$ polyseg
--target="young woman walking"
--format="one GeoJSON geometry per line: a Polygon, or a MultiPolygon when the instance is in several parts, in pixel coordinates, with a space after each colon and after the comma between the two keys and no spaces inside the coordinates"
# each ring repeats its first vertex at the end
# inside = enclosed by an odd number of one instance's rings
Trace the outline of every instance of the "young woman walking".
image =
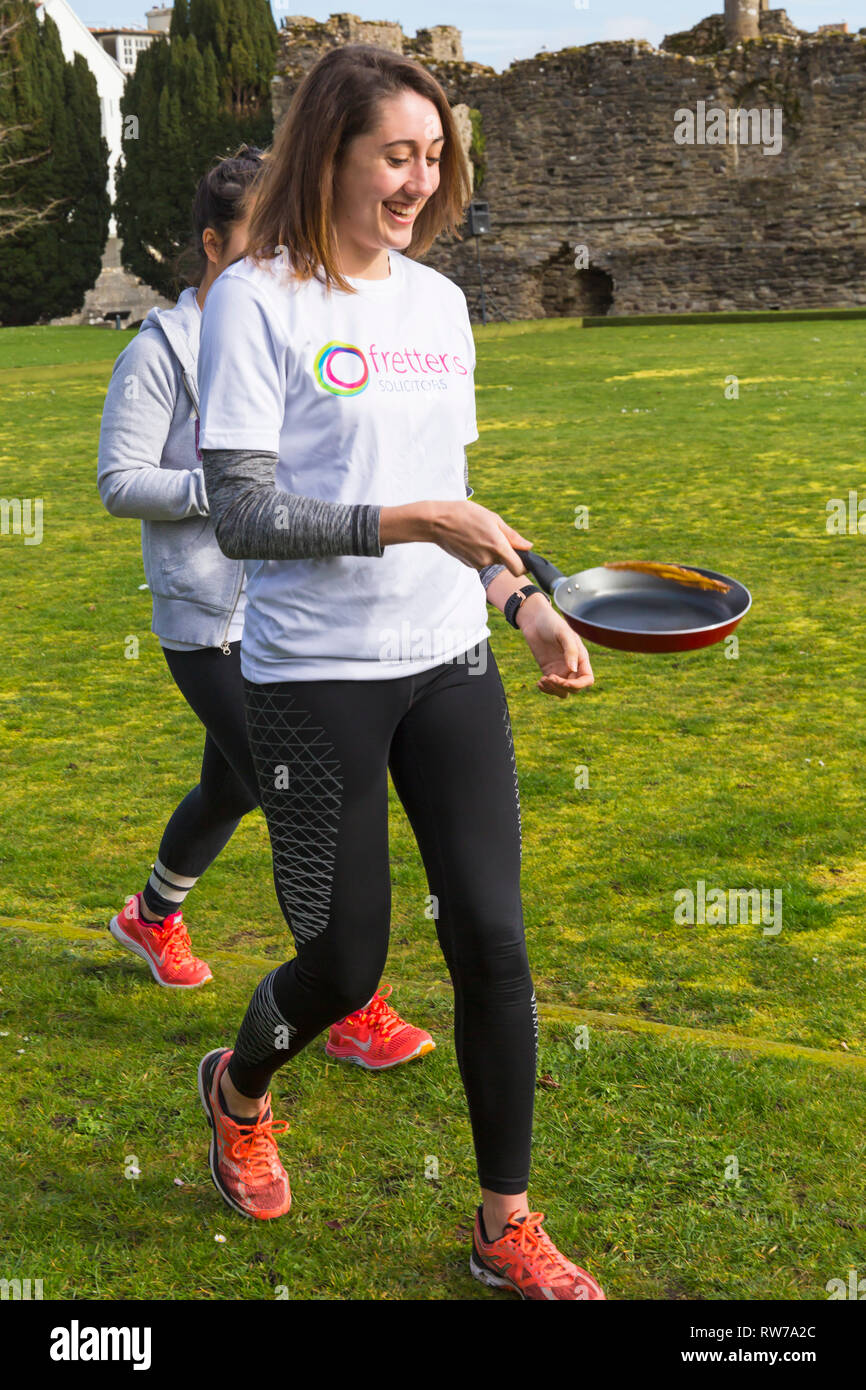
{"type": "Polygon", "coordinates": [[[386,801],[389,770],[416,837],[436,907],[436,930],[454,987],[456,1053],[469,1107],[482,1199],[476,1214],[471,1269],[476,1277],[533,1299],[602,1299],[598,1283],[557,1250],[527,1199],[538,1021],[520,899],[520,812],[509,712],[486,628],[485,595],[520,626],[543,672],[539,688],[562,697],[593,682],[586,650],[542,594],[515,578],[525,572],[515,548],[530,544],[495,514],[466,499],[465,446],[477,438],[473,388],[474,346],[465,298],[457,285],[417,261],[441,230],[458,228],[469,192],[468,174],[445,93],[421,65],[385,50],[351,45],[327,53],[301,83],[258,186],[246,256],[221,275],[206,304],[201,337],[202,455],[217,539],[227,557],[247,559],[247,608],[241,657],[250,743],[273,853],[275,879],[297,954],[258,984],[232,1048],[213,1048],[199,1066],[199,1094],[212,1129],[210,1164],[215,1185],[231,1207],[248,1216],[269,1220],[290,1210],[290,1186],[277,1151],[269,1091],[271,1076],[328,1025],[369,997],[386,959],[391,906],[386,801]]]}
{"type": "MultiPolygon", "coordinates": [[[[146,961],[157,983],[172,989],[194,989],[213,978],[208,964],[194,955],[182,911],[187,894],[229,841],[241,818],[258,805],[258,790],[247,738],[240,659],[245,603],[243,562],[226,558],[215,540],[198,447],[199,432],[197,366],[202,310],[215,279],[241,254],[245,244],[250,198],[263,165],[262,152],[244,145],[231,157],[217,161],[198,185],[192,208],[194,271],[199,286],[185,289],[171,310],[151,309],[140,331],[116,360],[102,415],[97,478],[101,499],[111,515],[141,519],[144,569],[153,598],[152,625],[175,683],[206,730],[199,783],[182,799],[166,824],[149,880],[110,921],[110,932],[121,945],[146,961]]],[[[423,1055],[435,1047],[429,1033],[405,1023],[377,989],[364,1008],[332,1025],[326,1046],[330,1054],[378,1071],[423,1055]]]]}

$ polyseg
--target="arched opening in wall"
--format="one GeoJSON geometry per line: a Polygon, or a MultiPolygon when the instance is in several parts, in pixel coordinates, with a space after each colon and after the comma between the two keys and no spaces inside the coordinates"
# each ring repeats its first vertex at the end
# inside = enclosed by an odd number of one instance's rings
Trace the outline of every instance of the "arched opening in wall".
{"type": "Polygon", "coordinates": [[[546,317],[583,317],[607,315],[612,307],[614,296],[614,284],[612,276],[606,271],[590,263],[587,267],[578,269],[575,264],[575,247],[565,244],[540,267],[541,306],[546,317]]]}
{"type": "Polygon", "coordinates": [[[613,304],[614,294],[614,284],[612,276],[606,270],[591,266],[575,272],[577,282],[579,307],[572,312],[582,317],[603,316],[608,314],[613,304]]]}

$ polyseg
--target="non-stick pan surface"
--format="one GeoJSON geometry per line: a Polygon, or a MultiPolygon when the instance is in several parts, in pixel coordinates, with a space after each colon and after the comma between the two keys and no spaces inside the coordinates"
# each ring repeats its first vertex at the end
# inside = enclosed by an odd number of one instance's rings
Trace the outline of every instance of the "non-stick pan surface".
{"type": "Polygon", "coordinates": [[[719,642],[732,632],[751,606],[750,592],[739,582],[711,570],[693,566],[683,566],[694,572],[730,585],[728,593],[694,588],[652,574],[610,569],[602,565],[567,577],[547,560],[531,551],[521,551],[527,569],[550,595],[571,626],[586,640],[615,649],[640,652],[669,652],[691,650],[719,642]]]}

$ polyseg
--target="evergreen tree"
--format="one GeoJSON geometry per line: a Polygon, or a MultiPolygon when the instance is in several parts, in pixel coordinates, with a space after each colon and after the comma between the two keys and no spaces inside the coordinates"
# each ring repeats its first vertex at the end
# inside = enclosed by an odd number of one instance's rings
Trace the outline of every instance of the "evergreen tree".
{"type": "Polygon", "coordinates": [[[217,156],[225,156],[244,142],[266,147],[274,136],[269,94],[277,47],[277,32],[267,0],[176,0],[168,38],[157,39],[140,55],[135,72],[128,78],[121,108],[124,120],[123,164],[118,173],[115,210],[124,266],[167,297],[174,298],[182,287],[176,273],[176,260],[190,237],[190,208],[197,184],[217,156]]]}
{"type": "Polygon", "coordinates": [[[20,12],[16,17],[11,6],[2,6],[0,10],[0,237],[12,235],[29,225],[41,215],[38,209],[27,207],[17,200],[9,187],[10,175],[13,168],[20,160],[15,158],[10,141],[17,128],[14,123],[15,114],[15,104],[8,88],[12,73],[13,59],[10,47],[12,35],[24,21],[20,12]]]}
{"type": "Polygon", "coordinates": [[[23,0],[8,0],[0,6],[0,24],[22,21],[12,32],[7,52],[1,57],[3,81],[0,85],[0,125],[7,129],[0,175],[2,190],[14,203],[42,214],[0,241],[0,323],[27,324],[76,312],[97,278],[108,229],[110,206],[107,190],[108,148],[100,130],[100,108],[96,82],[84,59],[77,55],[73,63],[65,62],[57,27],[48,15],[40,22],[32,5],[23,0]]]}

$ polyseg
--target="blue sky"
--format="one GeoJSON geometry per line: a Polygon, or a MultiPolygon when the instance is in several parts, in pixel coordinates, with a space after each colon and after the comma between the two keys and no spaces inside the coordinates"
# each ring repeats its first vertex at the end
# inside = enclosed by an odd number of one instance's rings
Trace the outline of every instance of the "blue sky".
{"type": "MultiPolygon", "coordinates": [[[[414,34],[418,28],[449,22],[462,29],[465,57],[502,69],[517,58],[532,57],[536,52],[607,39],[644,38],[657,45],[666,33],[689,27],[709,13],[723,10],[723,0],[606,0],[535,0],[529,5],[520,0],[374,0],[334,0],[329,4],[313,4],[306,0],[270,0],[278,25],[283,14],[304,13],[321,20],[344,8],[368,20],[398,20],[406,33],[414,34]]],[[[819,24],[847,20],[851,32],[866,26],[866,0],[799,0],[787,7],[790,19],[800,28],[814,30],[819,24]]],[[[68,0],[83,22],[91,26],[144,25],[149,0],[68,0]]]]}

